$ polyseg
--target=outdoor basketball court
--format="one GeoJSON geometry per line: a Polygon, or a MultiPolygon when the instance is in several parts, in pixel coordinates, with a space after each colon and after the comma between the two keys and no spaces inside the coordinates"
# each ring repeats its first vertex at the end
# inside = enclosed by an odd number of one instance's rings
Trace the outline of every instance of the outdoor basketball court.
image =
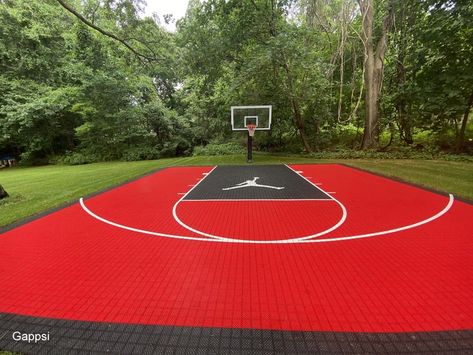
{"type": "Polygon", "coordinates": [[[343,353],[466,352],[473,347],[473,217],[473,206],[448,195],[443,195],[343,165],[303,165],[176,167],[167,168],[97,195],[80,199],[77,203],[5,232],[0,237],[0,347],[19,351],[84,350],[123,353],[197,353],[314,353],[326,351],[343,353]],[[51,331],[51,342],[42,344],[14,343],[8,333],[13,329],[51,331]]]}

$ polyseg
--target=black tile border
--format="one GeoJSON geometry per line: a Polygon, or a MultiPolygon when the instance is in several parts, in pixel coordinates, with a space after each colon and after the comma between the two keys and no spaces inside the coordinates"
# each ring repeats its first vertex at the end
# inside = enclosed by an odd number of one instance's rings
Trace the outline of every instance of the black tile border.
{"type": "Polygon", "coordinates": [[[148,325],[92,322],[34,317],[4,313],[0,313],[0,349],[28,354],[167,354],[292,354],[304,355],[325,354],[473,354],[473,330],[462,330],[395,333],[331,332],[313,331],[296,331],[176,326],[148,325]],[[50,333],[50,341],[33,344],[13,340],[12,335],[15,330],[24,333],[50,333]]]}
{"type": "MultiPolygon", "coordinates": [[[[0,349],[28,354],[119,354],[286,354],[428,354],[473,354],[473,330],[459,330],[428,332],[390,333],[317,332],[263,330],[253,329],[209,328],[89,322],[24,316],[4,313],[0,313],[0,349]],[[34,345],[23,342],[15,342],[10,335],[16,330],[24,332],[50,332],[52,340],[34,345]]],[[[342,163],[323,163],[327,165],[339,165],[405,184],[448,197],[446,193],[398,178],[342,163]]],[[[71,201],[0,228],[0,234],[40,218],[77,203],[77,201],[71,201]]],[[[200,165],[172,165],[155,169],[122,182],[95,192],[83,197],[88,198],[101,194],[171,167],[204,167],[200,165]]],[[[457,200],[473,205],[473,201],[456,196],[457,200]]],[[[315,165],[320,163],[298,163],[293,165],[315,165]]]]}

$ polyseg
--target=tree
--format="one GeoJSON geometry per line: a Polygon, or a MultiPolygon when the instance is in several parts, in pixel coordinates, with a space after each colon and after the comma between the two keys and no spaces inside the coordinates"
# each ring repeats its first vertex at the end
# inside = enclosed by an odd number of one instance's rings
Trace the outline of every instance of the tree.
{"type": "Polygon", "coordinates": [[[424,121],[436,126],[437,131],[446,126],[453,127],[455,141],[453,145],[457,151],[463,150],[465,143],[465,134],[469,116],[473,105],[473,4],[466,0],[459,0],[454,2],[446,0],[429,0],[422,3],[422,8],[424,12],[424,21],[420,22],[419,34],[422,44],[419,52],[421,67],[416,79],[422,96],[423,105],[422,105],[424,121]]]}
{"type": "MultiPolygon", "coordinates": [[[[150,54],[146,54],[136,49],[125,40],[95,24],[94,22],[90,21],[65,1],[61,0],[56,0],[62,7],[72,14],[83,23],[89,27],[97,31],[103,35],[112,39],[120,43],[138,57],[147,61],[154,61],[158,59],[151,47],[147,46],[147,48],[150,54]]],[[[125,6],[116,6],[120,9],[124,8],[127,9],[132,9],[132,13],[136,16],[135,9],[133,2],[126,1],[122,4],[125,6]]],[[[107,5],[110,7],[110,4],[107,5]]]]}
{"type": "MultiPolygon", "coordinates": [[[[320,55],[320,51],[324,44],[316,40],[317,33],[308,30],[307,26],[300,26],[297,20],[288,19],[288,14],[293,4],[289,1],[214,1],[192,4],[185,19],[178,24],[181,45],[190,48],[186,51],[187,75],[192,76],[198,73],[205,82],[205,91],[199,94],[212,97],[214,88],[223,79],[229,82],[224,103],[227,108],[233,104],[254,104],[269,103],[274,105],[273,131],[266,137],[268,145],[275,146],[279,137],[298,137],[305,152],[311,152],[316,141],[318,129],[327,117],[327,95],[318,94],[327,91],[327,80],[324,75],[323,60],[320,55]]],[[[215,111],[221,111],[221,101],[218,109],[212,107],[207,117],[212,117],[215,111]]],[[[221,120],[228,120],[224,111],[221,120]]],[[[229,126],[226,121],[219,128],[229,126]]]]}
{"type": "MultiPolygon", "coordinates": [[[[139,159],[191,153],[193,146],[244,140],[230,131],[229,107],[233,105],[269,104],[273,106],[273,129],[258,136],[258,149],[274,151],[307,152],[324,149],[353,148],[362,140],[362,148],[377,148],[388,130],[394,138],[397,129],[401,144],[417,142],[451,150],[468,151],[473,96],[473,4],[467,0],[429,0],[415,1],[377,0],[191,0],[185,19],[177,20],[177,33],[165,32],[156,18],[146,17],[142,13],[143,0],[2,0],[0,7],[0,152],[34,164],[60,159],[75,163],[114,159],[139,159]]],[[[396,139],[390,149],[399,144],[396,139]]]]}
{"type": "Polygon", "coordinates": [[[417,70],[416,53],[420,45],[416,38],[417,30],[415,26],[416,22],[421,19],[419,8],[419,4],[415,2],[401,2],[394,3],[394,16],[395,18],[391,38],[392,44],[390,53],[388,53],[392,58],[391,73],[388,84],[388,94],[392,96],[393,104],[395,112],[395,120],[397,124],[400,138],[402,141],[409,145],[414,143],[413,134],[414,124],[412,114],[412,106],[414,99],[414,92],[415,84],[413,79],[417,70]]]}
{"type": "Polygon", "coordinates": [[[362,18],[362,27],[361,38],[363,43],[365,55],[364,65],[365,99],[365,120],[362,149],[377,147],[379,143],[379,104],[384,72],[384,61],[387,47],[388,33],[391,27],[393,17],[393,13],[391,3],[389,3],[382,24],[381,32],[378,39],[375,36],[375,9],[373,0],[358,0],[359,5],[362,18]]]}
{"type": "Polygon", "coordinates": [[[77,11],[86,21],[110,33],[116,33],[141,50],[151,53],[160,52],[160,61],[147,61],[145,66],[136,58],[136,54],[124,46],[120,46],[81,21],[75,21],[54,1],[39,1],[14,0],[0,3],[0,29],[2,54],[0,64],[0,150],[30,163],[45,163],[58,156],[80,154],[85,159],[73,160],[83,162],[100,160],[157,157],[161,149],[180,146],[175,152],[186,152],[185,139],[173,132],[186,126],[169,106],[173,105],[174,85],[177,81],[176,72],[176,47],[172,36],[163,30],[150,18],[140,18],[135,7],[140,2],[127,0],[102,2],[92,1],[76,2],[77,11]],[[171,121],[168,134],[162,134],[162,124],[158,134],[153,114],[156,106],[164,116],[163,121],[171,121]],[[150,41],[140,41],[143,37],[150,41]]]}

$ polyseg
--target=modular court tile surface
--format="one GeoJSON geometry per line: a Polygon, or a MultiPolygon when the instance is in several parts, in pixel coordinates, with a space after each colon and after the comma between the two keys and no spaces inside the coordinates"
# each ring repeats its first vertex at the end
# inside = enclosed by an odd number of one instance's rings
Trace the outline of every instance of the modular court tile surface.
{"type": "Polygon", "coordinates": [[[3,233],[0,237],[0,348],[30,353],[175,353],[268,353],[314,354],[319,353],[473,353],[473,205],[456,200],[452,195],[442,195],[341,165],[280,165],[273,166],[172,167],[95,196],[3,233]],[[12,340],[13,331],[50,333],[50,341],[31,344],[12,340]]]}

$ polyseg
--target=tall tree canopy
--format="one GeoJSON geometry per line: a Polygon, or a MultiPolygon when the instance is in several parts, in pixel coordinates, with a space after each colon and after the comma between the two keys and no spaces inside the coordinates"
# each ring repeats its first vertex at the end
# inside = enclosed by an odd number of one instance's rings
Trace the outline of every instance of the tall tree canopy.
{"type": "Polygon", "coordinates": [[[142,159],[191,154],[195,147],[234,141],[239,144],[241,137],[231,133],[229,125],[229,106],[234,105],[273,104],[273,130],[257,137],[258,149],[271,151],[310,152],[328,149],[385,149],[388,142],[397,147],[427,145],[439,149],[471,152],[473,89],[473,4],[467,0],[420,0],[416,1],[370,0],[190,0],[185,18],[178,20],[176,32],[166,32],[156,18],[143,15],[143,0],[1,0],[0,8],[0,154],[13,155],[25,161],[40,163],[59,159],[73,163],[117,159],[142,159]]]}

